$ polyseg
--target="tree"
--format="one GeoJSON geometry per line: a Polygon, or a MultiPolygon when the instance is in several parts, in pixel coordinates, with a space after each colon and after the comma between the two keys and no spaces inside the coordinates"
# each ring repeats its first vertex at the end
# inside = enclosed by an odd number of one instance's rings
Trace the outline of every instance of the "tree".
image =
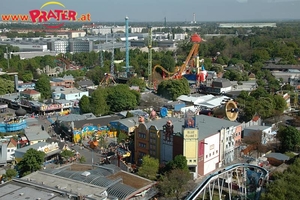
{"type": "Polygon", "coordinates": [[[192,177],[188,170],[176,169],[174,169],[165,176],[161,178],[163,179],[159,182],[158,187],[159,191],[166,197],[175,197],[179,200],[183,192],[187,191],[192,188],[188,187],[191,186],[193,186],[188,184],[192,177]]]}
{"type": "Polygon", "coordinates": [[[31,173],[35,171],[40,170],[43,163],[44,162],[45,154],[44,152],[36,150],[32,148],[30,148],[24,155],[22,159],[18,164],[18,168],[19,172],[21,175],[22,176],[26,173],[31,173]]]}
{"type": "Polygon", "coordinates": [[[83,95],[80,100],[79,103],[79,105],[81,113],[89,113],[91,111],[90,106],[90,98],[85,95],[83,95]]]}
{"type": "Polygon", "coordinates": [[[282,150],[287,151],[293,151],[299,144],[300,146],[300,133],[295,127],[289,126],[281,126],[276,136],[280,141],[281,142],[281,146],[282,150]]]}
{"type": "Polygon", "coordinates": [[[143,79],[136,77],[131,77],[127,82],[128,85],[131,86],[138,86],[141,92],[142,92],[144,91],[146,87],[146,83],[143,79]]]}
{"type": "Polygon", "coordinates": [[[17,171],[14,169],[7,169],[6,172],[5,177],[9,180],[13,179],[12,178],[17,176],[17,171]]]}
{"type": "Polygon", "coordinates": [[[104,90],[98,89],[94,91],[91,96],[90,105],[92,106],[91,111],[97,116],[105,114],[109,112],[109,108],[106,102],[106,100],[105,95],[101,92],[104,90]]]}
{"type": "Polygon", "coordinates": [[[190,94],[190,88],[187,79],[183,78],[181,79],[171,79],[162,81],[158,86],[157,93],[157,94],[162,96],[168,99],[175,100],[181,95],[186,95],[190,94]]]}
{"type": "Polygon", "coordinates": [[[295,160],[293,164],[288,167],[283,173],[279,173],[274,176],[274,181],[270,182],[269,183],[266,188],[266,191],[261,195],[260,199],[263,200],[272,200],[293,199],[298,199],[299,197],[299,188],[300,182],[299,178],[300,174],[300,162],[299,158],[295,160]]]}
{"type": "Polygon", "coordinates": [[[174,58],[170,55],[164,54],[161,60],[161,66],[163,66],[167,71],[172,72],[174,71],[175,67],[175,63],[174,58]]]}
{"type": "Polygon", "coordinates": [[[86,161],[85,157],[83,156],[82,155],[79,159],[80,164],[81,163],[85,163],[86,161]]]}
{"type": "Polygon", "coordinates": [[[116,85],[118,86],[110,87],[109,90],[107,100],[108,105],[110,106],[110,110],[114,112],[119,112],[125,110],[129,110],[134,109],[137,105],[137,98],[133,92],[131,91],[127,85],[116,85]]]}
{"type": "MultiPolygon", "coordinates": [[[[267,146],[263,145],[262,142],[262,134],[264,134],[260,131],[254,131],[250,133],[248,134],[250,135],[244,136],[243,141],[245,144],[250,145],[254,148],[253,149],[257,150],[257,154],[261,153],[265,153],[267,150],[267,146]]],[[[256,156],[259,157],[259,155],[256,156]]]]}
{"type": "Polygon", "coordinates": [[[72,151],[68,150],[63,150],[60,154],[62,158],[65,158],[63,159],[67,160],[75,155],[74,154],[72,151]]]}
{"type": "Polygon", "coordinates": [[[49,77],[45,74],[43,74],[38,80],[36,83],[36,90],[38,90],[41,94],[42,98],[45,98],[46,99],[51,97],[51,89],[49,77]]]}
{"type": "Polygon", "coordinates": [[[8,80],[0,78],[0,95],[4,95],[9,93],[13,93],[15,89],[14,90],[14,85],[13,81],[8,80]]]}
{"type": "Polygon", "coordinates": [[[142,164],[140,168],[138,170],[138,175],[139,175],[146,178],[153,180],[155,180],[159,169],[159,163],[158,159],[153,158],[148,155],[147,155],[142,158],[142,164]]]}
{"type": "Polygon", "coordinates": [[[179,169],[188,171],[188,167],[186,157],[182,155],[177,155],[173,160],[168,162],[166,166],[166,171],[170,171],[175,169],[179,169]]]}

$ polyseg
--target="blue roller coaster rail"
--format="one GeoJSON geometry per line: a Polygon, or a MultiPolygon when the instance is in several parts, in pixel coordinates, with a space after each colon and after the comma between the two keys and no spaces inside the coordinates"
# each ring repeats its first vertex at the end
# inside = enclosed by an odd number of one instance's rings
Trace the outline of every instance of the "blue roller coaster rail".
{"type": "Polygon", "coordinates": [[[22,130],[26,128],[27,126],[26,120],[22,119],[17,119],[19,120],[15,120],[8,122],[4,122],[0,123],[0,133],[16,132],[22,130]]]}
{"type": "Polygon", "coordinates": [[[235,164],[222,169],[212,174],[207,177],[186,197],[186,200],[195,200],[201,196],[199,195],[204,196],[200,199],[208,199],[212,200],[214,195],[218,195],[220,200],[224,199],[224,193],[228,193],[226,199],[231,200],[235,200],[234,195],[239,197],[237,199],[259,200],[261,192],[262,187],[269,176],[269,172],[264,168],[254,165],[243,163],[235,164]],[[228,180],[232,180],[232,176],[238,176],[237,173],[241,173],[241,177],[237,179],[236,187],[234,191],[234,186],[231,181],[225,181],[228,180]]]}

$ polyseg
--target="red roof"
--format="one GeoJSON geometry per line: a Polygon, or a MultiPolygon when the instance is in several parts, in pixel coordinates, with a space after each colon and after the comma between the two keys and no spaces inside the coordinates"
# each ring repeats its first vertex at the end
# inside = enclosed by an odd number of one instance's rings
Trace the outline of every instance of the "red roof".
{"type": "Polygon", "coordinates": [[[15,139],[11,138],[10,138],[10,140],[7,146],[9,146],[11,144],[15,147],[17,147],[17,141],[15,139]]]}
{"type": "Polygon", "coordinates": [[[255,122],[259,120],[261,118],[257,115],[253,117],[252,120],[253,121],[255,122]]]}
{"type": "Polygon", "coordinates": [[[30,89],[27,89],[25,90],[20,93],[25,94],[31,95],[40,94],[40,93],[34,90],[30,89]]]}

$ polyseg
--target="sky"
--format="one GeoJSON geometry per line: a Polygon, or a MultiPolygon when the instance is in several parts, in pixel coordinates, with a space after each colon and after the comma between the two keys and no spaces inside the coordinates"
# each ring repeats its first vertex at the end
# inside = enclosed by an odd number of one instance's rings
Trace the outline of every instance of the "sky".
{"type": "MultiPolygon", "coordinates": [[[[167,21],[185,21],[189,22],[193,20],[193,13],[195,13],[196,18],[196,22],[219,21],[268,21],[277,20],[300,19],[300,0],[58,0],[68,9],[77,11],[80,14],[90,13],[92,21],[97,22],[119,22],[124,21],[125,16],[129,16],[129,21],[136,22],[161,21],[163,22],[166,16],[167,21]]],[[[50,0],[1,0],[0,10],[0,14],[28,14],[28,10],[37,9],[50,0]]],[[[46,10],[61,8],[58,6],[52,6],[54,5],[43,8],[46,10]]]]}

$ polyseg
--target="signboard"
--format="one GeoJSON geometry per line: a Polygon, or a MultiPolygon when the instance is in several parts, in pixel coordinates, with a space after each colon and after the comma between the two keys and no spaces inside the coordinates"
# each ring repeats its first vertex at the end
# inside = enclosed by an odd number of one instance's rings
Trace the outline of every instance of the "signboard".
{"type": "Polygon", "coordinates": [[[56,141],[55,143],[53,142],[50,144],[46,145],[42,147],[40,147],[36,150],[41,151],[47,154],[51,152],[59,149],[58,143],[56,141]]]}
{"type": "Polygon", "coordinates": [[[184,139],[197,139],[198,137],[198,130],[196,129],[185,129],[184,132],[184,139]]]}
{"type": "Polygon", "coordinates": [[[40,108],[41,111],[46,111],[57,110],[62,108],[62,105],[60,104],[48,104],[50,105],[43,104],[40,108]]]}
{"type": "Polygon", "coordinates": [[[195,113],[189,110],[185,113],[185,127],[188,128],[195,128],[195,123],[196,125],[195,120],[196,120],[195,117],[195,113]]]}
{"type": "Polygon", "coordinates": [[[22,84],[18,85],[18,88],[35,88],[35,83],[24,83],[26,84],[22,84]]]}

